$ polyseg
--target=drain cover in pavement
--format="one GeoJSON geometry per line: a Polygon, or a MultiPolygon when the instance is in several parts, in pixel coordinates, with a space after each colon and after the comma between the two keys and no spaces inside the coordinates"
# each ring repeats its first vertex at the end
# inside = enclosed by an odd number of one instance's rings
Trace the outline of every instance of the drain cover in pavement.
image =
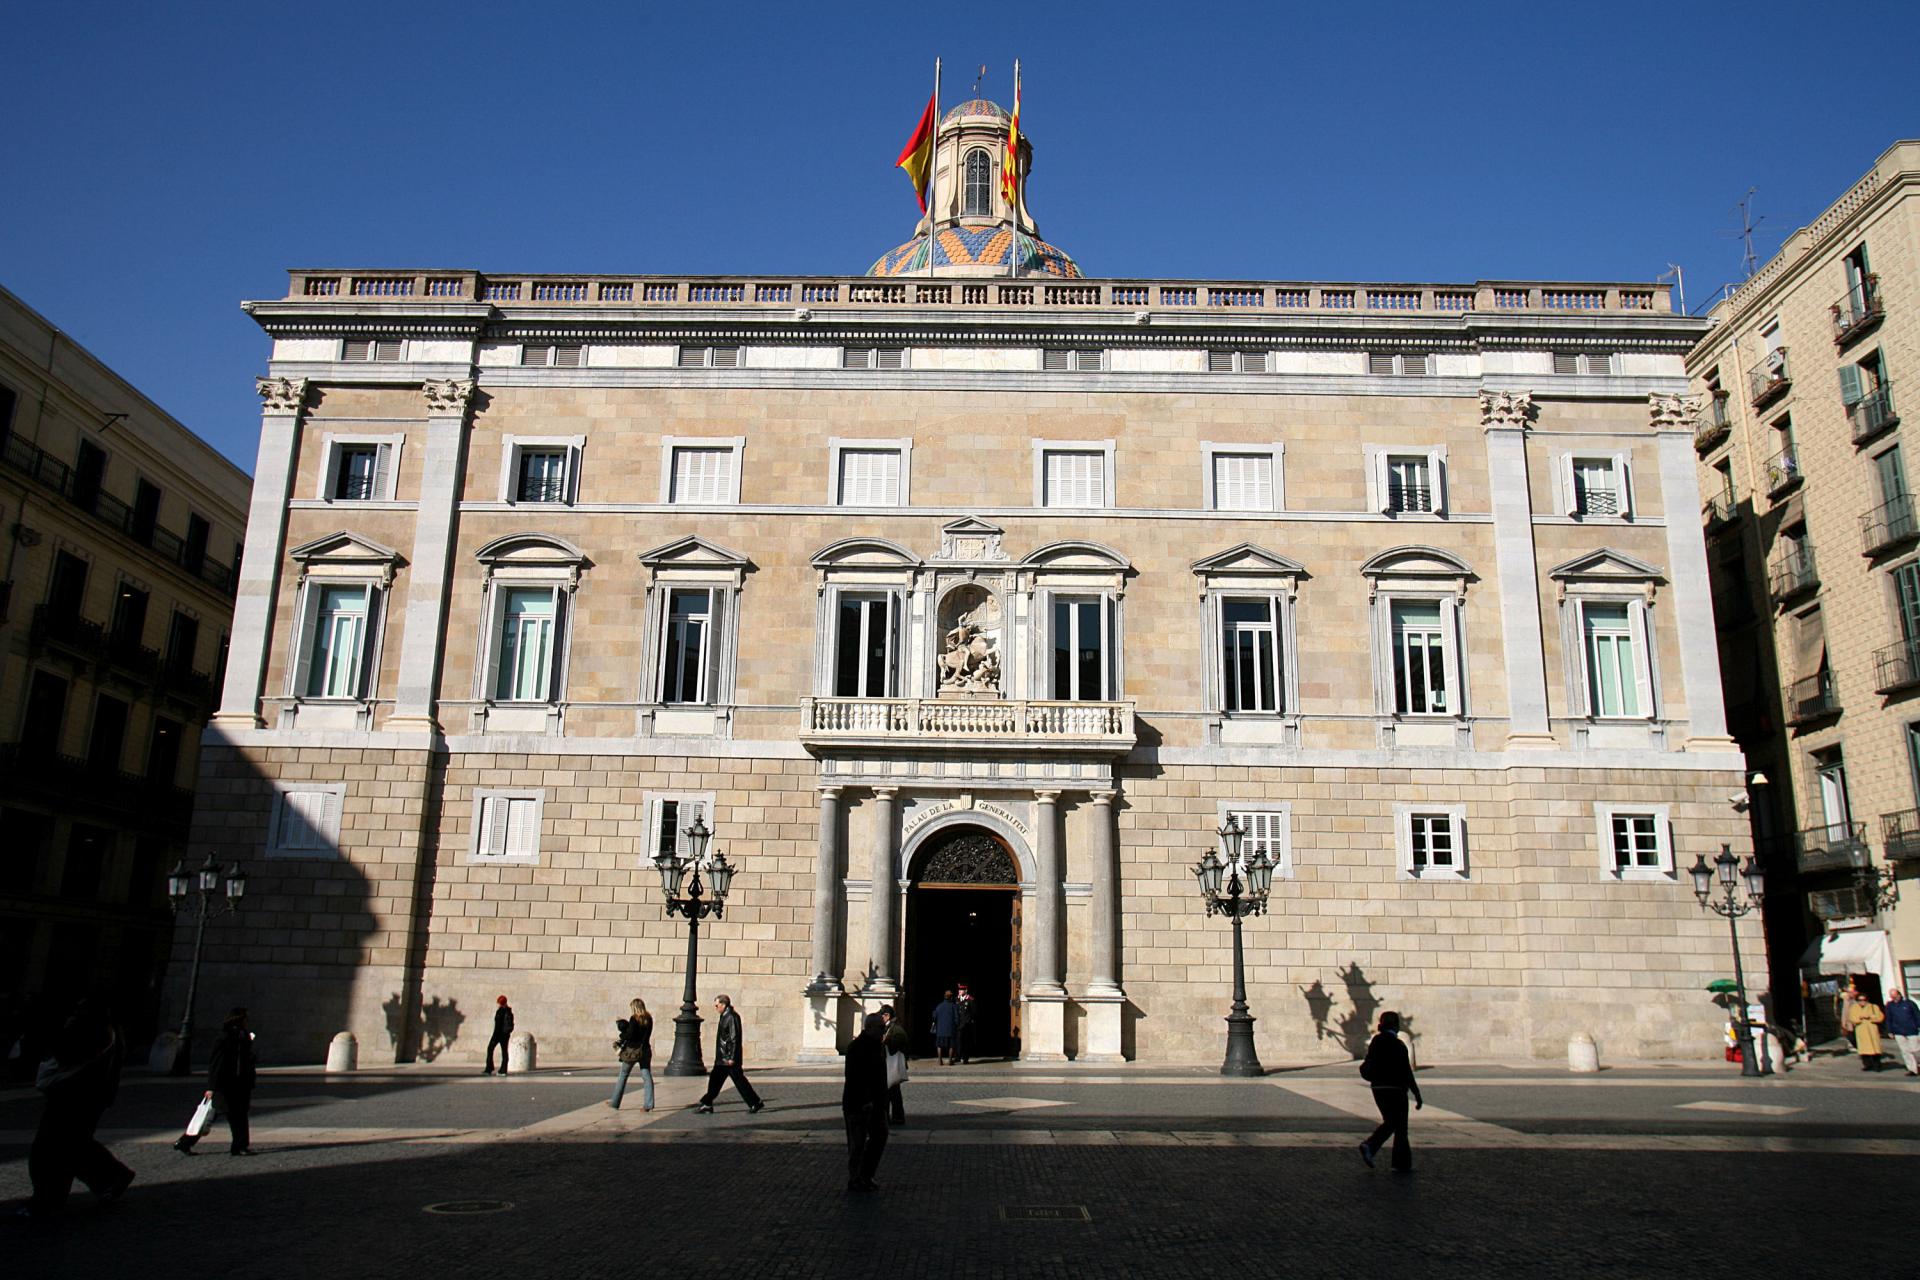
{"type": "Polygon", "coordinates": [[[1002,1219],[1008,1221],[1054,1222],[1091,1222],[1090,1214],[1084,1206],[1074,1205],[1018,1205],[1001,1207],[1002,1219]]]}
{"type": "Polygon", "coordinates": [[[508,1211],[514,1207],[512,1202],[501,1200],[481,1199],[442,1202],[425,1206],[423,1211],[434,1214],[455,1215],[486,1214],[508,1211]]]}

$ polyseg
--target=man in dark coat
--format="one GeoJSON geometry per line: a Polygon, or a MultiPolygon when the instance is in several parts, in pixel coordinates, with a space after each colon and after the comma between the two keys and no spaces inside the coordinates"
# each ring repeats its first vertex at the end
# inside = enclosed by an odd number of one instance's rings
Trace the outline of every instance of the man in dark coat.
{"type": "Polygon", "coordinates": [[[964,1064],[974,1055],[973,1041],[975,1034],[975,1001],[966,982],[959,982],[955,1001],[956,1006],[954,1056],[957,1061],[964,1064]]]}
{"type": "Polygon", "coordinates": [[[510,1045],[510,1038],[514,1028],[514,1015],[506,995],[502,994],[497,997],[492,1036],[487,1047],[485,1074],[494,1075],[494,1051],[497,1046],[500,1053],[499,1075],[508,1074],[508,1060],[510,1045]]]}
{"type": "Polygon", "coordinates": [[[888,1140],[885,1019],[877,1013],[868,1015],[861,1033],[846,1049],[842,1108],[847,1130],[849,1180],[848,1191],[877,1191],[874,1175],[888,1140]]]}
{"type": "Polygon", "coordinates": [[[105,1007],[91,1000],[81,1002],[54,1040],[53,1054],[39,1065],[35,1084],[46,1100],[27,1161],[33,1190],[28,1211],[35,1220],[50,1220],[63,1208],[76,1176],[106,1202],[119,1198],[135,1175],[95,1139],[95,1132],[103,1112],[115,1099],[124,1059],[124,1048],[105,1007]]]}
{"type": "Polygon", "coordinates": [[[741,1019],[733,1009],[729,996],[722,994],[715,1001],[718,1017],[715,1050],[715,1064],[710,1073],[708,1087],[697,1108],[699,1113],[711,1115],[716,1094],[728,1078],[732,1080],[751,1113],[758,1113],[765,1105],[743,1072],[743,1036],[741,1019]]]}
{"type": "MultiPolygon", "coordinates": [[[[887,1055],[898,1053],[905,1059],[909,1050],[909,1037],[904,1019],[899,1018],[890,1004],[879,1010],[885,1022],[883,1040],[887,1055]]],[[[905,1125],[904,1104],[901,1084],[891,1084],[887,1091],[890,1124],[897,1127],[905,1125]]]]}
{"type": "MultiPolygon", "coordinates": [[[[216,1114],[224,1114],[229,1125],[231,1137],[229,1155],[250,1157],[250,1104],[256,1081],[256,1059],[252,1035],[247,1028],[247,1010],[236,1006],[228,1015],[209,1055],[206,1097],[213,1099],[216,1114]]],[[[196,1135],[184,1134],[173,1144],[177,1150],[190,1154],[199,1139],[196,1135]]]]}
{"type": "Polygon", "coordinates": [[[1407,1097],[1410,1091],[1416,1110],[1424,1106],[1406,1047],[1399,1039],[1400,1017],[1397,1012],[1388,1011],[1381,1014],[1378,1025],[1379,1033],[1372,1039],[1359,1073],[1369,1082],[1382,1121],[1369,1138],[1359,1145],[1362,1158],[1369,1168],[1373,1167],[1375,1155],[1391,1136],[1393,1142],[1392,1169],[1396,1172],[1411,1172],[1411,1151],[1407,1133],[1408,1117],[1407,1097]]]}

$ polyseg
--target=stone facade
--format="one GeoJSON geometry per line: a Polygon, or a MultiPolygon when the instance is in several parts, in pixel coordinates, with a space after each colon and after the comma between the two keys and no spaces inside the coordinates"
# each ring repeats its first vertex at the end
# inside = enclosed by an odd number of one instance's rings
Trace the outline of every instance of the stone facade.
{"type": "Polygon", "coordinates": [[[477,1060],[494,995],[507,992],[547,1056],[602,1058],[610,1019],[637,993],[664,1016],[679,996],[687,925],[664,915],[654,857],[697,808],[737,872],[723,918],[702,927],[700,991],[734,996],[759,1059],[830,1057],[862,1004],[901,1001],[917,1031],[940,987],[966,978],[990,1005],[987,1031],[1031,1059],[1202,1061],[1218,1054],[1230,985],[1230,928],[1203,913],[1190,868],[1230,812],[1281,862],[1268,913],[1246,922],[1249,985],[1263,1051],[1279,1061],[1349,1052],[1375,1008],[1401,1007],[1429,1057],[1556,1057],[1581,1029],[1619,1058],[1717,1053],[1722,1015],[1701,990],[1728,968],[1725,925],[1699,911],[1674,861],[1747,838],[1729,803],[1744,766],[1724,728],[1689,428],[1670,413],[1698,332],[1656,286],[1485,282],[1461,286],[996,279],[545,277],[301,270],[285,298],[247,304],[274,341],[233,661],[206,756],[208,844],[253,859],[252,908],[217,940],[210,981],[237,1001],[285,1008],[277,1052],[309,1059],[342,1027],[379,1054],[477,1060]]]}
{"type": "MultiPolygon", "coordinates": [[[[1920,914],[1896,901],[1920,862],[1915,694],[1920,692],[1920,542],[1900,419],[1908,373],[1920,365],[1920,142],[1892,145],[1865,176],[1710,314],[1713,327],[1686,362],[1701,409],[1697,439],[1723,651],[1744,655],[1725,664],[1733,729],[1764,784],[1753,787],[1754,825],[1779,890],[1769,913],[1776,986],[1785,989],[1866,965],[1887,987],[1920,979],[1920,914]],[[1803,949],[1829,932],[1846,937],[1852,959],[1836,963],[1803,949]]],[[[1816,1028],[1832,1027],[1835,1002],[1826,991],[1806,1009],[1816,1028]]]]}

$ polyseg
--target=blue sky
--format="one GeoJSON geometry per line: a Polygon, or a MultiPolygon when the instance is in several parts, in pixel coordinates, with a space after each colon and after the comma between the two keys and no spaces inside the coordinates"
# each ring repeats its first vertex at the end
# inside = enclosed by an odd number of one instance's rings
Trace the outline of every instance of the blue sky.
{"type": "Polygon", "coordinates": [[[947,104],[988,64],[987,95],[1007,100],[1015,55],[1025,70],[1024,122],[1036,146],[1030,203],[1044,233],[1096,276],[1447,281],[1483,278],[1650,279],[1678,262],[1695,308],[1741,271],[1736,202],[1754,186],[1761,259],[1838,195],[1897,137],[1920,135],[1912,2],[1848,4],[1259,4],[597,4],[329,0],[329,4],[71,2],[9,7],[0,62],[0,281],[242,465],[251,468],[267,342],[237,304],[283,294],[288,266],[470,267],[503,272],[857,273],[909,234],[918,208],[893,161],[929,92],[934,55],[947,60],[947,104]]]}

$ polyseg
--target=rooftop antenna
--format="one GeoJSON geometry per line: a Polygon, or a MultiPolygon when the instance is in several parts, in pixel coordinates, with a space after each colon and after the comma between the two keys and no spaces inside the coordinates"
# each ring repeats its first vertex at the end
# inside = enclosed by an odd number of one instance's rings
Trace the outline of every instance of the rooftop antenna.
{"type": "Polygon", "coordinates": [[[1656,283],[1663,282],[1670,277],[1675,278],[1679,299],[1679,314],[1688,314],[1686,307],[1684,285],[1684,274],[1680,265],[1669,262],[1667,270],[1656,277],[1656,283]]]}
{"type": "Polygon", "coordinates": [[[1754,233],[1764,218],[1756,220],[1751,217],[1751,203],[1756,189],[1751,187],[1736,207],[1741,216],[1742,223],[1740,233],[1744,246],[1743,266],[1745,278],[1751,279],[1757,270],[1757,261],[1753,240],[1754,233]]]}
{"type": "Polygon", "coordinates": [[[973,85],[972,94],[973,98],[978,98],[981,90],[981,84],[987,76],[988,72],[988,67],[983,64],[978,67],[976,78],[973,85]]]}

